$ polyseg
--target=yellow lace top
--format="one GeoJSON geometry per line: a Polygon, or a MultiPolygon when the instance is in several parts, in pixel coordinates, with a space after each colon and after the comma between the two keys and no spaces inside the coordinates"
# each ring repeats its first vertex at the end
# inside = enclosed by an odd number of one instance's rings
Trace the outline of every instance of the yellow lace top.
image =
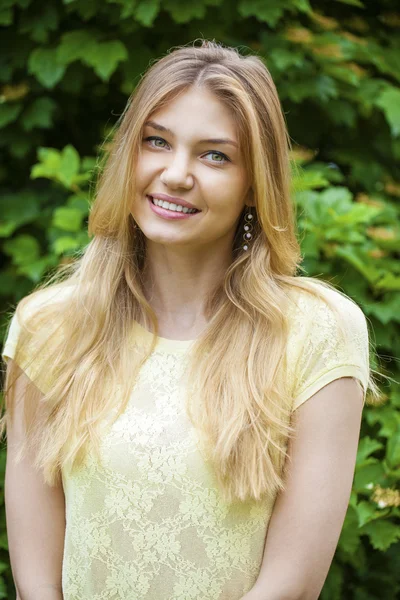
{"type": "MultiPolygon", "coordinates": [[[[64,600],[239,600],[254,585],[259,572],[273,502],[237,502],[229,506],[222,501],[213,472],[198,450],[196,433],[183,410],[185,388],[182,378],[183,367],[193,342],[159,338],[156,349],[142,369],[125,412],[113,425],[102,441],[103,465],[99,466],[90,454],[84,466],[74,473],[62,472],[66,504],[66,526],[62,581],[64,600]]],[[[341,308],[346,325],[352,333],[351,342],[345,346],[338,343],[337,329],[332,311],[305,292],[298,293],[297,306],[292,315],[291,339],[287,351],[294,410],[329,382],[344,376],[354,376],[366,391],[369,371],[368,331],[365,317],[360,308],[336,292],[327,291],[341,308]]],[[[3,351],[3,358],[13,357],[19,333],[19,325],[14,315],[3,351]]],[[[137,342],[152,334],[136,323],[137,342]]],[[[21,365],[32,380],[34,373],[30,365],[21,365]]]]}

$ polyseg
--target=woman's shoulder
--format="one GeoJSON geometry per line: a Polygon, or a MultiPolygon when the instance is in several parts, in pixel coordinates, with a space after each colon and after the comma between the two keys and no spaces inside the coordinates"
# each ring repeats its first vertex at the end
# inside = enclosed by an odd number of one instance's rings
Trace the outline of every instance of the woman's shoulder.
{"type": "Polygon", "coordinates": [[[2,354],[4,360],[4,351],[8,351],[12,348],[15,349],[22,332],[30,332],[30,334],[38,330],[37,322],[43,322],[47,324],[53,323],[54,319],[47,319],[46,307],[53,306],[58,302],[64,301],[72,295],[73,287],[69,285],[63,286],[56,285],[38,289],[21,299],[17,304],[15,310],[11,313],[2,354]]]}
{"type": "Polygon", "coordinates": [[[295,408],[329,382],[338,377],[354,377],[360,380],[365,391],[367,389],[369,373],[369,338],[367,320],[362,310],[354,300],[339,290],[325,285],[317,280],[308,282],[312,291],[297,289],[292,291],[291,315],[287,348],[288,374],[292,387],[295,408]]]}
{"type": "Polygon", "coordinates": [[[67,285],[60,286],[49,286],[45,288],[41,288],[26,296],[19,302],[11,318],[1,354],[3,360],[6,364],[9,358],[13,359],[28,376],[43,391],[49,389],[46,381],[38,376],[42,363],[50,364],[53,350],[52,342],[57,340],[52,335],[53,331],[57,331],[57,336],[62,335],[58,320],[54,318],[58,314],[57,307],[50,313],[44,309],[49,306],[66,299],[71,295],[74,287],[67,285]]]}
{"type": "Polygon", "coordinates": [[[77,286],[71,285],[57,284],[35,290],[25,297],[18,303],[17,312],[21,311],[23,317],[28,318],[39,311],[46,307],[57,303],[58,302],[63,301],[71,297],[74,289],[77,286]]]}
{"type": "Polygon", "coordinates": [[[364,313],[356,301],[340,290],[335,288],[331,284],[312,278],[298,278],[302,287],[293,285],[289,292],[289,313],[299,318],[310,318],[315,322],[319,320],[324,316],[323,321],[334,319],[339,315],[345,319],[348,318],[365,319],[364,313]]]}
{"type": "Polygon", "coordinates": [[[291,299],[288,317],[289,325],[289,345],[294,351],[307,345],[317,346],[319,341],[325,343],[327,339],[333,345],[343,339],[349,341],[356,341],[363,349],[368,343],[368,329],[367,320],[362,309],[355,301],[344,293],[322,282],[308,278],[306,282],[307,289],[294,288],[289,294],[291,299]]]}

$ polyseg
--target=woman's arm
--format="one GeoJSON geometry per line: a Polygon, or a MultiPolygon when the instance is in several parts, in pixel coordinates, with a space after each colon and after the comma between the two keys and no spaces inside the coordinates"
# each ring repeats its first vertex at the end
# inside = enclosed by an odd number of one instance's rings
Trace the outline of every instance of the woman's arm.
{"type": "Polygon", "coordinates": [[[291,465],[287,464],[286,482],[287,486],[285,492],[277,497],[269,525],[262,564],[256,584],[242,600],[317,600],[323,586],[333,558],[346,514],[352,486],[360,430],[363,401],[361,389],[353,378],[345,377],[328,384],[298,408],[293,414],[297,437],[289,443],[288,452],[292,460],[291,465]]]}
{"type": "MultiPolygon", "coordinates": [[[[56,487],[51,487],[44,483],[42,474],[33,468],[31,457],[27,456],[16,465],[14,458],[23,438],[23,409],[26,386],[30,383],[29,378],[9,359],[7,367],[17,370],[21,375],[13,387],[14,413],[12,422],[7,429],[7,456],[5,480],[5,498],[8,541],[12,572],[19,600],[62,600],[62,589],[61,582],[65,527],[65,506],[64,495],[61,481],[56,487]]],[[[37,391],[39,399],[41,393],[37,391]]]]}

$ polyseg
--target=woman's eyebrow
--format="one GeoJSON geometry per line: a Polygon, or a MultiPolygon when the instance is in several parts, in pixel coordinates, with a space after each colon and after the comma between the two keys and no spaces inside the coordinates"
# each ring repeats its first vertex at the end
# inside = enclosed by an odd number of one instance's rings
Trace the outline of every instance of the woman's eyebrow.
{"type": "MultiPolygon", "coordinates": [[[[199,140],[199,144],[200,143],[227,144],[232,145],[238,148],[238,143],[228,138],[211,138],[209,139],[205,139],[199,140]]],[[[154,121],[150,120],[143,125],[150,127],[154,129],[162,132],[166,132],[173,136],[174,136],[173,132],[168,128],[154,121]]]]}

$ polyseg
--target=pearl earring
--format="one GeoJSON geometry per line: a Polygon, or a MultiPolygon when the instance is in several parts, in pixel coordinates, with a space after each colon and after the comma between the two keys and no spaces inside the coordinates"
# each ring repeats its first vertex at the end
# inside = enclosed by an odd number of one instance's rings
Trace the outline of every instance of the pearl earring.
{"type": "Polygon", "coordinates": [[[243,228],[244,232],[243,237],[244,242],[242,245],[242,249],[246,252],[249,248],[249,243],[252,239],[253,237],[252,233],[253,227],[252,223],[254,219],[254,215],[251,213],[251,209],[252,208],[248,207],[248,213],[247,211],[244,217],[244,224],[243,228]]]}

